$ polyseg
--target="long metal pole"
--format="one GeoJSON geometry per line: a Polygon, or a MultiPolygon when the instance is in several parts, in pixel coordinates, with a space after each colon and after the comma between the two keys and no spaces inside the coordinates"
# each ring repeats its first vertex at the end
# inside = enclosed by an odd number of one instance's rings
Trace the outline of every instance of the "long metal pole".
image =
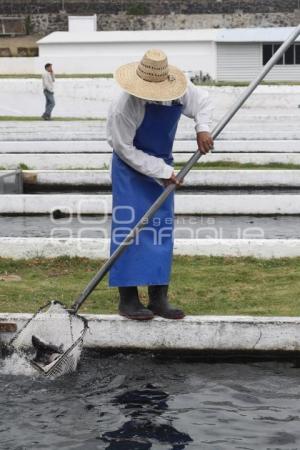
{"type": "MultiPolygon", "coordinates": [[[[116,260],[117,260],[129,245],[133,242],[140,231],[154,215],[167,198],[176,188],[176,184],[170,184],[163,192],[144,215],[101,268],[89,283],[72,306],[72,309],[75,313],[111,268],[116,260]]],[[[300,34],[300,23],[288,38],[280,47],[264,67],[260,74],[255,78],[245,90],[243,94],[216,126],[211,133],[214,140],[216,138],[253,92],[258,85],[281,57],[284,53],[300,34]]],[[[178,181],[182,181],[187,174],[202,155],[198,149],[179,172],[176,177],[178,181]]]]}

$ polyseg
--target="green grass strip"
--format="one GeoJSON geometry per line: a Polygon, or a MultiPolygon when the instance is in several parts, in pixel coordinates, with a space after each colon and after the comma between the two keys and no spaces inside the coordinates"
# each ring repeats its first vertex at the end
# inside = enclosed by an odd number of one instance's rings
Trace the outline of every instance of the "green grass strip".
{"type": "MultiPolygon", "coordinates": [[[[172,280],[170,290],[170,299],[173,304],[183,308],[187,314],[198,315],[206,314],[221,315],[229,315],[300,316],[300,258],[262,260],[251,258],[197,257],[178,257],[174,259],[172,280]]],[[[0,312],[32,312],[51,299],[57,299],[69,306],[100,267],[101,261],[78,258],[61,257],[53,259],[12,260],[0,258],[0,275],[12,274],[20,276],[22,281],[0,281],[0,312]]],[[[118,293],[116,288],[109,288],[105,279],[84,304],[81,311],[87,313],[117,313],[118,293]]],[[[141,291],[142,302],[147,302],[146,288],[141,291]]]]}

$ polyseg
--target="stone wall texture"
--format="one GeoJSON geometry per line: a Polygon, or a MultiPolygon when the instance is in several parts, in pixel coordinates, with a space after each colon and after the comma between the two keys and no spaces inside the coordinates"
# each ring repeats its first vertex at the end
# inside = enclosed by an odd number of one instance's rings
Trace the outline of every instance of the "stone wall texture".
{"type": "Polygon", "coordinates": [[[29,31],[44,34],[59,30],[67,30],[67,15],[78,15],[97,14],[99,30],[115,30],[164,29],[208,28],[231,27],[280,26],[294,26],[300,22],[300,0],[177,0],[170,1],[164,0],[65,0],[0,0],[0,15],[4,16],[27,17],[27,23],[29,31]]]}

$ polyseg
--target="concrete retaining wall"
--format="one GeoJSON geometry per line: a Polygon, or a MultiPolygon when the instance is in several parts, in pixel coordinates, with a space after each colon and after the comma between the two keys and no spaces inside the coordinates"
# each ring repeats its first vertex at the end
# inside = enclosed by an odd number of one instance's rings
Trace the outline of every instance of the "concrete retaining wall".
{"type": "MultiPolygon", "coordinates": [[[[48,169],[104,169],[109,167],[111,160],[111,154],[101,153],[72,153],[64,154],[60,153],[56,154],[32,153],[18,153],[12,154],[6,153],[0,155],[0,167],[7,169],[17,169],[21,164],[25,164],[30,169],[37,169],[41,170],[48,169]]],[[[300,153],[245,153],[239,153],[220,152],[216,153],[211,153],[200,159],[198,163],[207,163],[223,161],[230,162],[236,162],[244,164],[249,163],[260,165],[264,165],[272,163],[295,164],[300,165],[300,153]]],[[[174,153],[174,159],[175,163],[186,163],[193,153],[174,153]]]]}
{"type": "Polygon", "coordinates": [[[42,72],[43,67],[39,57],[1,57],[0,74],[4,75],[8,74],[12,74],[29,75],[38,74],[42,72]]]}
{"type": "MultiPolygon", "coordinates": [[[[144,322],[132,321],[115,315],[85,315],[89,322],[89,329],[85,337],[84,344],[85,348],[100,348],[162,350],[214,350],[289,351],[300,351],[300,319],[289,317],[263,317],[241,316],[189,316],[181,321],[173,321],[155,317],[154,321],[144,322]]],[[[0,313],[0,322],[16,322],[19,330],[32,315],[12,313],[8,314],[0,313]]],[[[5,342],[11,339],[12,335],[1,334],[1,339],[5,342]]]]}
{"type": "MultiPolygon", "coordinates": [[[[203,170],[192,170],[185,178],[183,187],[194,187],[231,186],[240,187],[244,186],[259,187],[300,187],[300,170],[203,170]]],[[[56,185],[61,186],[86,186],[111,187],[111,182],[110,174],[108,170],[97,170],[91,171],[85,170],[53,171],[50,170],[46,171],[23,171],[25,185],[38,186],[56,185]]]]}
{"type": "Polygon", "coordinates": [[[283,2],[278,0],[239,0],[206,1],[200,0],[178,1],[152,1],[134,2],[130,0],[113,1],[93,0],[66,0],[62,1],[53,0],[43,1],[37,0],[15,1],[1,0],[0,4],[1,14],[5,16],[15,16],[28,17],[32,30],[37,33],[47,34],[54,31],[67,30],[68,22],[68,15],[78,15],[97,14],[98,24],[98,30],[124,30],[165,29],[238,27],[293,26],[299,23],[297,11],[299,4],[296,0],[287,0],[283,2]]]}
{"type": "MultiPolygon", "coordinates": [[[[286,239],[176,239],[174,245],[174,255],[201,256],[214,256],[253,257],[265,259],[289,257],[300,257],[300,240],[294,239],[284,240],[286,239]]],[[[0,257],[19,259],[27,259],[39,257],[50,258],[61,256],[80,257],[85,257],[93,259],[103,259],[109,257],[109,247],[110,243],[109,239],[80,238],[16,238],[2,237],[0,240],[0,257]]]]}
{"type": "MultiPolygon", "coordinates": [[[[228,214],[232,215],[249,214],[260,214],[264,215],[269,214],[300,214],[300,194],[255,194],[251,195],[243,194],[222,195],[214,194],[205,195],[197,194],[191,195],[179,194],[175,196],[175,213],[187,215],[192,214],[228,214]]],[[[2,195],[0,199],[0,214],[48,214],[53,211],[58,209],[69,214],[110,214],[112,207],[112,199],[111,195],[90,195],[64,194],[42,195],[19,194],[17,195],[11,194],[9,195],[2,195]]]]}

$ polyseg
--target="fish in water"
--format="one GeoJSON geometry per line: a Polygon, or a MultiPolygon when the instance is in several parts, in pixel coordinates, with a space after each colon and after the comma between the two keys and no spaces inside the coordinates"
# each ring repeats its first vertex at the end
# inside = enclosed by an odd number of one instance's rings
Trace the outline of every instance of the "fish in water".
{"type": "Polygon", "coordinates": [[[36,354],[32,361],[40,365],[46,366],[53,362],[54,361],[62,354],[63,354],[63,345],[59,346],[59,347],[45,342],[39,338],[33,335],[32,338],[32,344],[35,350],[36,350],[36,354]]]}

